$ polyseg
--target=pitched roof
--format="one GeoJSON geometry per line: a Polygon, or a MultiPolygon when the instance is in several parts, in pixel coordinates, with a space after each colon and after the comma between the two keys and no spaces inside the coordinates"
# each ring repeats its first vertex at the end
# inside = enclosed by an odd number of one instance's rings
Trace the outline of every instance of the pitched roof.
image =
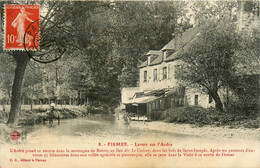
{"type": "Polygon", "coordinates": [[[157,58],[153,60],[150,64],[150,65],[154,65],[159,64],[162,62],[163,58],[162,54],[161,53],[160,55],[156,57],[157,58]]]}
{"type": "Polygon", "coordinates": [[[147,66],[147,60],[145,61],[140,65],[139,64],[138,68],[142,68],[147,66]]]}
{"type": "Polygon", "coordinates": [[[158,50],[151,50],[147,53],[146,52],[147,57],[149,55],[160,55],[162,51],[158,50]]]}
{"type": "Polygon", "coordinates": [[[175,48],[175,43],[176,39],[174,38],[160,50],[163,50],[161,51],[166,50],[174,50],[175,48]]]}
{"type": "Polygon", "coordinates": [[[177,59],[178,59],[181,54],[183,54],[184,50],[183,49],[179,49],[178,51],[173,53],[169,56],[167,57],[165,61],[167,62],[170,61],[177,59]]]}
{"type": "MultiPolygon", "coordinates": [[[[200,28],[198,27],[194,27],[187,30],[180,35],[176,37],[175,37],[159,51],[157,50],[151,50],[145,55],[157,55],[157,57],[149,64],[152,65],[156,65],[162,63],[163,59],[162,51],[165,50],[170,50],[177,51],[168,56],[165,61],[172,61],[179,58],[181,54],[183,54],[184,51],[187,50],[190,43],[191,42],[196,40],[198,33],[199,35],[200,28]]],[[[140,68],[146,67],[148,64],[147,59],[146,61],[142,63],[139,67],[140,68]]]]}
{"type": "Polygon", "coordinates": [[[169,43],[164,46],[161,50],[166,50],[168,49],[173,50],[177,50],[194,38],[198,33],[200,29],[198,28],[200,27],[195,27],[191,28],[187,30],[181,34],[176,37],[173,38],[169,43]]]}
{"type": "MultiPolygon", "coordinates": [[[[156,57],[157,58],[153,59],[151,63],[150,64],[150,65],[154,65],[158,64],[162,62],[162,51],[158,50],[151,50],[147,53],[146,54],[147,56],[151,55],[155,55],[156,57]]],[[[145,61],[140,65],[139,64],[138,68],[146,67],[148,65],[147,62],[148,64],[147,60],[145,61]]]]}

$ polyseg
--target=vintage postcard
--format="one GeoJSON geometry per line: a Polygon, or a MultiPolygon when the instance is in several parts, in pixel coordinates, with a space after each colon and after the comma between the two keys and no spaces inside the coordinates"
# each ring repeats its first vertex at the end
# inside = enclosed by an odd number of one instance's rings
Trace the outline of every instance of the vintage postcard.
{"type": "Polygon", "coordinates": [[[260,73],[259,42],[260,32],[259,21],[259,1],[254,0],[240,1],[92,1],[31,1],[0,1],[0,42],[0,135],[0,168],[115,168],[136,167],[161,168],[260,168],[260,122],[259,77],[260,73]]]}

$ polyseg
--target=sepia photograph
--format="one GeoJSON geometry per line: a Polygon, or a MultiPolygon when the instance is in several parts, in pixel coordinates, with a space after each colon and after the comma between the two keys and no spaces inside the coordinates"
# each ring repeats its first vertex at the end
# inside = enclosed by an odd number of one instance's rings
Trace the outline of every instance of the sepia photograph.
{"type": "Polygon", "coordinates": [[[222,1],[212,0],[167,0],[127,1],[123,0],[79,1],[20,0],[0,1],[0,164],[1,168],[141,168],[260,168],[260,35],[259,0],[226,0],[222,1]]]}

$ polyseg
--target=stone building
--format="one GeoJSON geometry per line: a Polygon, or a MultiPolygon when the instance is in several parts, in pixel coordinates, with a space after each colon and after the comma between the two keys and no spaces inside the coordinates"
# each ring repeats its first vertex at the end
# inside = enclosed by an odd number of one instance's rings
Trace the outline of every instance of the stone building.
{"type": "Polygon", "coordinates": [[[180,59],[181,54],[187,49],[190,43],[194,41],[199,33],[199,27],[194,27],[175,37],[167,44],[160,50],[151,50],[146,54],[147,58],[139,67],[139,87],[129,88],[123,88],[121,94],[122,92],[122,103],[125,105],[126,111],[137,115],[137,117],[146,116],[149,120],[152,110],[161,111],[170,107],[182,106],[187,105],[194,105],[201,106],[205,108],[209,107],[214,106],[214,103],[209,95],[197,89],[193,88],[183,87],[180,81],[175,78],[175,67],[183,65],[180,59]]]}

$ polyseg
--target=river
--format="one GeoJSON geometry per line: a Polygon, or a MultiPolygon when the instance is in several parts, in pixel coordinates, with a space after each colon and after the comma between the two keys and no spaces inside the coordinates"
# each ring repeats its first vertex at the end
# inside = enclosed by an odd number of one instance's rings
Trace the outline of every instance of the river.
{"type": "Polygon", "coordinates": [[[200,138],[199,136],[171,133],[163,131],[158,131],[154,130],[137,128],[131,126],[131,122],[129,126],[123,124],[122,120],[115,120],[114,117],[103,117],[100,119],[78,118],[74,119],[61,120],[60,125],[56,120],[51,126],[47,121],[45,125],[36,125],[32,128],[28,127],[30,131],[28,134],[30,138],[40,138],[48,136],[67,137],[76,137],[92,138],[115,139],[113,138],[120,139],[133,139],[131,140],[137,139],[150,138],[157,139],[169,139],[174,140],[172,139],[181,140],[191,138],[200,138]]]}

